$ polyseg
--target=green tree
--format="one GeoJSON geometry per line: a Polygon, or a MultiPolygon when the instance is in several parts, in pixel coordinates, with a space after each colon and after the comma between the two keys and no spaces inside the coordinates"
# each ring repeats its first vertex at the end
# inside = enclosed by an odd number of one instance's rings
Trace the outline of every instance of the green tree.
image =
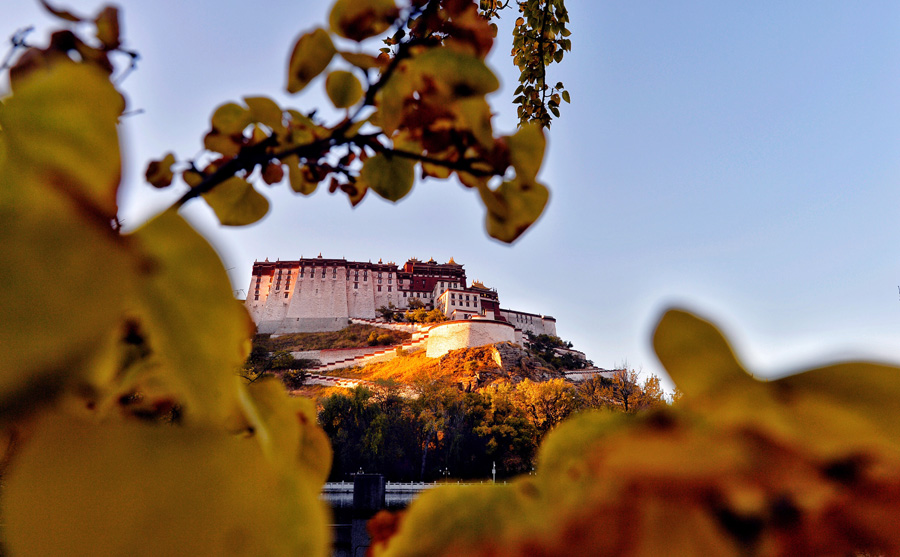
{"type": "Polygon", "coordinates": [[[390,322],[399,320],[401,315],[402,315],[392,302],[385,306],[383,305],[376,309],[376,313],[385,321],[390,323],[390,322]]]}
{"type": "Polygon", "coordinates": [[[556,336],[545,334],[535,335],[529,331],[525,331],[525,343],[528,350],[543,360],[554,369],[565,370],[577,370],[592,366],[593,362],[584,358],[571,353],[573,346],[571,342],[563,340],[556,336]]]}

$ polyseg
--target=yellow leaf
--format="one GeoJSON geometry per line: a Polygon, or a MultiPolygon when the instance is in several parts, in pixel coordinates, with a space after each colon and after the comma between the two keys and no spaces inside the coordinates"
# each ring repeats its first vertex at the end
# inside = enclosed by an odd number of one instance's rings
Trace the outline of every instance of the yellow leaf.
{"type": "Polygon", "coordinates": [[[329,74],[326,80],[326,91],[329,97],[336,108],[348,108],[356,104],[362,98],[363,92],[362,87],[359,81],[351,72],[345,71],[336,71],[329,74]]]}
{"type": "Polygon", "coordinates": [[[242,178],[235,176],[221,183],[210,191],[201,195],[215,212],[221,224],[228,226],[242,226],[256,222],[265,216],[269,209],[269,203],[267,199],[254,189],[252,185],[242,178]]]}
{"type": "Polygon", "coordinates": [[[532,508],[528,490],[519,489],[517,485],[489,485],[444,486],[424,491],[410,506],[403,519],[399,530],[386,549],[376,547],[374,554],[380,557],[403,557],[419,555],[440,556],[481,556],[524,555],[528,552],[516,553],[511,546],[523,532],[527,532],[539,516],[536,508],[532,508]]]}
{"type": "Polygon", "coordinates": [[[326,434],[316,425],[315,406],[310,400],[300,397],[289,397],[281,382],[273,377],[247,384],[242,407],[248,424],[260,445],[264,455],[277,468],[285,470],[300,470],[316,484],[324,483],[329,473],[332,455],[326,434]]]}
{"type": "Polygon", "coordinates": [[[438,88],[437,94],[448,99],[458,99],[476,96],[482,96],[499,89],[499,81],[481,58],[467,53],[456,51],[446,48],[432,48],[412,59],[414,70],[421,76],[427,76],[435,81],[438,88]]]}
{"type": "Polygon", "coordinates": [[[530,122],[522,125],[514,135],[505,138],[510,152],[510,159],[516,171],[517,175],[533,181],[540,169],[543,160],[546,142],[542,127],[538,124],[530,122]]]}
{"type": "Polygon", "coordinates": [[[292,555],[326,556],[329,550],[328,511],[317,498],[320,484],[313,478],[287,473],[268,463],[253,438],[245,438],[207,429],[155,426],[138,423],[113,423],[89,425],[65,416],[54,415],[42,421],[17,458],[14,470],[6,477],[3,496],[4,543],[13,554],[29,555],[292,555]]]}
{"type": "Polygon", "coordinates": [[[271,129],[276,133],[281,134],[285,132],[285,127],[283,121],[283,111],[271,98],[260,96],[258,97],[244,97],[244,101],[250,109],[250,114],[252,121],[261,123],[271,129]]]}
{"type": "Polygon", "coordinates": [[[184,399],[185,415],[188,420],[202,418],[221,421],[238,405],[238,370],[247,357],[246,343],[252,333],[252,324],[242,304],[234,299],[229,279],[218,256],[211,246],[173,210],[168,210],[130,235],[143,254],[142,274],[136,281],[132,312],[146,333],[150,348],[160,363],[159,373],[184,399]]]}
{"type": "Polygon", "coordinates": [[[383,59],[364,53],[356,53],[343,51],[339,51],[340,56],[344,58],[350,64],[364,70],[377,69],[385,67],[385,63],[383,59]]]}
{"type": "Polygon", "coordinates": [[[167,187],[171,184],[173,177],[173,172],[171,168],[175,163],[175,158],[173,153],[167,153],[161,161],[152,161],[149,163],[145,173],[145,180],[156,188],[163,188],[167,187]]]}
{"type": "Polygon", "coordinates": [[[678,388],[684,392],[687,397],[702,396],[715,391],[719,387],[726,384],[741,383],[749,383],[749,375],[735,357],[729,344],[712,324],[684,311],[672,309],[666,312],[660,321],[654,334],[654,348],[661,362],[678,388]]]}
{"type": "Polygon", "coordinates": [[[237,135],[241,134],[246,127],[252,123],[251,115],[249,110],[235,103],[225,103],[216,108],[211,118],[211,124],[214,131],[226,136],[237,135]]]}
{"type": "Polygon", "coordinates": [[[204,146],[207,150],[219,153],[226,157],[232,158],[238,156],[243,143],[236,141],[232,136],[221,134],[213,131],[208,133],[204,137],[204,146]]]}
{"type": "Polygon", "coordinates": [[[303,89],[328,66],[336,51],[329,35],[324,29],[317,28],[300,37],[294,47],[289,60],[287,91],[291,93],[297,93],[303,89]]]}
{"type": "Polygon", "coordinates": [[[900,399],[900,368],[881,364],[865,362],[848,362],[811,370],[782,378],[772,383],[774,389],[789,393],[798,391],[821,398],[864,415],[882,428],[884,433],[896,438],[900,435],[900,412],[895,402],[900,399]]]}
{"type": "Polygon", "coordinates": [[[399,11],[393,0],[337,0],[333,6],[329,16],[329,23],[332,31],[339,36],[357,41],[361,41],[385,31],[392,25],[399,15],[399,11]]]}
{"type": "Polygon", "coordinates": [[[118,329],[129,279],[133,271],[126,242],[111,229],[110,220],[115,214],[119,174],[119,155],[116,122],[122,99],[99,70],[64,62],[31,73],[16,86],[16,93],[0,106],[0,127],[4,153],[0,170],[0,280],[11,287],[0,291],[0,305],[5,321],[0,327],[0,413],[5,420],[13,413],[31,410],[40,402],[54,398],[64,388],[85,377],[95,350],[118,329]]]}
{"type": "Polygon", "coordinates": [[[528,181],[517,176],[513,181],[505,181],[494,191],[479,188],[487,210],[486,219],[486,227],[489,235],[504,242],[511,243],[539,218],[549,198],[549,191],[545,186],[537,182],[528,181]],[[494,205],[498,205],[502,210],[495,210],[494,205]]]}
{"type": "Polygon", "coordinates": [[[0,305],[4,319],[0,331],[0,417],[9,418],[8,413],[27,410],[28,406],[54,397],[66,386],[83,376],[91,355],[99,344],[118,329],[129,277],[134,272],[128,257],[126,243],[112,231],[107,222],[95,222],[82,213],[57,191],[43,187],[39,182],[27,181],[24,173],[11,176],[6,168],[0,178],[0,280],[11,287],[0,289],[0,305]]]}
{"type": "Polygon", "coordinates": [[[423,175],[434,177],[440,179],[448,179],[452,172],[448,167],[435,164],[422,162],[422,167],[423,175]]]}
{"type": "Polygon", "coordinates": [[[411,191],[415,179],[414,170],[415,165],[413,161],[399,156],[389,157],[380,153],[366,160],[360,173],[360,179],[370,188],[385,199],[395,202],[401,199],[411,191]]]}
{"type": "Polygon", "coordinates": [[[316,190],[318,183],[308,177],[303,166],[301,168],[299,158],[295,154],[284,158],[283,161],[288,168],[289,180],[292,190],[303,195],[310,195],[316,190]]]}
{"type": "Polygon", "coordinates": [[[455,102],[452,108],[461,120],[460,127],[464,129],[469,129],[475,137],[479,144],[487,149],[491,148],[494,142],[493,131],[491,123],[491,112],[490,107],[484,97],[471,97],[455,102]]]}
{"type": "Polygon", "coordinates": [[[29,174],[47,187],[61,188],[70,196],[90,205],[90,210],[99,212],[111,219],[117,212],[116,195],[121,173],[119,147],[116,124],[123,107],[122,98],[101,71],[89,65],[60,61],[46,70],[33,72],[16,86],[16,93],[6,100],[0,111],[0,126],[6,136],[8,163],[11,172],[29,174]]]}

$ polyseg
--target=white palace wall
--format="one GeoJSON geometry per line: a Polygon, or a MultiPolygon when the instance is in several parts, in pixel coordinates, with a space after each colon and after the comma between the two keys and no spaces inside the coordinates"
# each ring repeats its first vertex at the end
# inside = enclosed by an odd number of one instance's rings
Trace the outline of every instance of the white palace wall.
{"type": "Polygon", "coordinates": [[[429,331],[426,352],[426,356],[430,358],[438,358],[452,350],[488,345],[503,342],[515,342],[515,328],[510,324],[497,321],[481,320],[448,321],[435,325],[429,331]]]}

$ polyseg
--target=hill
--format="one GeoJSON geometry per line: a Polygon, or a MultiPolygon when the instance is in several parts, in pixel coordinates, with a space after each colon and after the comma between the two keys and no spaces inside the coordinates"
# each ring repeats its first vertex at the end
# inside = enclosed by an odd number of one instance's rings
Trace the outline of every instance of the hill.
{"type": "Polygon", "coordinates": [[[422,351],[405,354],[386,362],[370,364],[361,368],[341,370],[338,375],[374,382],[385,381],[406,384],[439,381],[456,385],[463,391],[470,392],[500,382],[518,383],[525,379],[540,381],[563,377],[562,373],[553,369],[548,364],[512,342],[493,345],[454,350],[439,358],[427,358],[422,351]]]}

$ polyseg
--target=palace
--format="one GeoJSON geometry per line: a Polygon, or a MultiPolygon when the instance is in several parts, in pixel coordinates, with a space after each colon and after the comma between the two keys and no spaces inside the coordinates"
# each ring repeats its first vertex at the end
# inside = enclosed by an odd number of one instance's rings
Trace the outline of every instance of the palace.
{"type": "Polygon", "coordinates": [[[393,263],[354,262],[343,259],[327,259],[320,256],[287,261],[258,261],[254,263],[245,303],[260,333],[279,334],[302,332],[337,331],[347,326],[351,318],[372,320],[378,317],[377,308],[391,304],[400,310],[407,310],[412,299],[420,300],[427,309],[440,309],[449,320],[482,320],[502,322],[514,326],[519,342],[524,333],[556,335],[556,321],[553,317],[501,308],[497,291],[477,281],[467,284],[465,269],[451,258],[447,263],[437,263],[432,259],[426,262],[413,258],[400,267],[393,263]]]}

